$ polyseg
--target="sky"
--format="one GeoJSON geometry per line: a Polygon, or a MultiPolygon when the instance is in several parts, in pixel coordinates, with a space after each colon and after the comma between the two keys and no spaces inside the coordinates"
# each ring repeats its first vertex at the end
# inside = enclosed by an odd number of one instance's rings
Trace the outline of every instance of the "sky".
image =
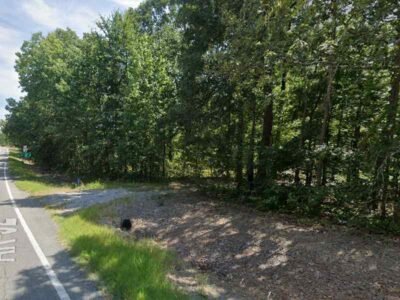
{"type": "Polygon", "coordinates": [[[95,21],[101,16],[108,16],[114,11],[118,10],[122,11],[129,7],[137,7],[142,0],[0,0],[0,119],[3,119],[6,113],[5,108],[5,99],[11,97],[18,99],[23,95],[19,87],[18,77],[14,69],[14,65],[16,57],[15,54],[21,46],[24,40],[28,40],[33,33],[40,32],[46,34],[57,28],[64,28],[69,27],[75,31],[81,36],[83,32],[87,32],[95,27],[95,21]]]}

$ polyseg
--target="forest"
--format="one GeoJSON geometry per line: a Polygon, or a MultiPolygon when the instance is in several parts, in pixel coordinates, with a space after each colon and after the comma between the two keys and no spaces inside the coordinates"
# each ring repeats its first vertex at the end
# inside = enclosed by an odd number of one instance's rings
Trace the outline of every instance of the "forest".
{"type": "Polygon", "coordinates": [[[209,189],[259,208],[330,219],[340,223],[357,224],[391,232],[400,232],[400,153],[399,149],[400,29],[400,6],[398,0],[147,0],[137,8],[99,17],[94,29],[80,36],[70,29],[58,29],[46,35],[35,33],[19,50],[15,66],[24,95],[21,99],[7,99],[8,113],[3,131],[14,145],[29,145],[36,163],[42,167],[85,179],[89,178],[134,180],[209,179],[209,189]]]}

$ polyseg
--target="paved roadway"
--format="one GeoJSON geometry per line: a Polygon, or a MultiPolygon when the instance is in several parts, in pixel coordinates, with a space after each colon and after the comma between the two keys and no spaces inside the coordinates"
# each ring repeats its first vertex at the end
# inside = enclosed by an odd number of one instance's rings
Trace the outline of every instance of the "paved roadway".
{"type": "Polygon", "coordinates": [[[65,249],[58,240],[56,225],[46,211],[38,205],[37,200],[29,198],[28,195],[18,190],[13,183],[7,169],[7,148],[0,148],[0,300],[12,300],[17,299],[42,300],[61,299],[65,300],[74,299],[102,299],[94,282],[87,279],[85,275],[71,259],[65,249]]]}

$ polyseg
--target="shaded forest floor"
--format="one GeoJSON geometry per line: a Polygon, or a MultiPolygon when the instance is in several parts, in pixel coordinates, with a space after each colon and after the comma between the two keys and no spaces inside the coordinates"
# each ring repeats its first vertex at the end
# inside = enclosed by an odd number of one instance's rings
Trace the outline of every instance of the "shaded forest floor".
{"type": "Polygon", "coordinates": [[[129,198],[115,202],[112,206],[113,213],[103,217],[102,223],[117,227],[121,218],[129,217],[134,225],[127,237],[137,240],[146,239],[153,239],[161,245],[173,250],[185,263],[176,267],[176,272],[169,277],[178,285],[189,291],[199,291],[199,278],[203,278],[201,293],[211,298],[265,299],[400,299],[400,241],[396,238],[369,234],[341,226],[306,225],[298,223],[294,217],[256,211],[252,209],[212,200],[192,191],[178,188],[165,192],[134,192],[129,198]]]}

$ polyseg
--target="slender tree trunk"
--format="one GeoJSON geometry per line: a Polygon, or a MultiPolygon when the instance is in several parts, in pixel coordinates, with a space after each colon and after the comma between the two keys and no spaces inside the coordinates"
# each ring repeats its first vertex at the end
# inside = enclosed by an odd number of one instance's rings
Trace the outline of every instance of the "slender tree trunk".
{"type": "MultiPolygon", "coordinates": [[[[354,154],[357,154],[359,141],[361,137],[361,127],[359,121],[361,118],[363,106],[363,102],[360,98],[359,106],[358,104],[354,125],[354,129],[353,136],[351,143],[351,148],[354,154]]],[[[357,182],[359,178],[359,174],[360,164],[357,158],[358,157],[353,157],[348,168],[347,177],[347,182],[357,182]]]]}
{"type": "MultiPolygon", "coordinates": [[[[323,104],[323,118],[322,125],[319,138],[319,147],[327,147],[329,125],[331,117],[332,102],[333,88],[333,82],[336,72],[336,66],[330,64],[328,72],[328,79],[326,95],[323,104]]],[[[326,163],[325,158],[321,158],[318,162],[317,171],[316,169],[317,183],[319,185],[324,185],[324,171],[326,163]]]]}
{"type": "MultiPolygon", "coordinates": [[[[311,186],[313,179],[313,175],[314,165],[313,161],[309,162],[306,162],[305,174],[306,178],[306,186],[311,186]]],[[[318,95],[314,105],[311,110],[309,116],[309,120],[308,122],[310,127],[313,125],[315,113],[318,108],[318,104],[319,104],[321,99],[321,95],[318,95]]],[[[312,149],[315,148],[314,140],[310,138],[308,141],[307,149],[311,154],[312,149]]],[[[303,137],[303,141],[306,138],[307,137],[303,137]]],[[[306,143],[303,142],[304,147],[306,143]]]]}
{"type": "Polygon", "coordinates": [[[268,178],[267,169],[269,168],[268,163],[268,150],[272,145],[272,140],[273,118],[273,102],[271,98],[270,101],[266,106],[264,110],[263,117],[263,125],[261,145],[260,156],[257,177],[258,175],[258,181],[262,186],[268,178]]]}
{"type": "MultiPolygon", "coordinates": [[[[307,104],[307,100],[305,100],[303,106],[303,113],[301,123],[300,135],[299,140],[299,149],[302,149],[304,146],[304,135],[306,120],[307,104]]],[[[294,180],[295,184],[300,184],[300,169],[298,166],[295,170],[295,175],[294,180]]]]}
{"type": "Polygon", "coordinates": [[[255,142],[256,121],[256,103],[255,99],[253,99],[252,112],[252,121],[250,137],[249,146],[248,156],[247,171],[247,178],[250,190],[253,190],[254,186],[254,162],[255,142]]]}
{"type": "MultiPolygon", "coordinates": [[[[337,148],[341,147],[342,139],[342,131],[343,121],[344,115],[343,117],[344,111],[344,109],[341,109],[339,121],[338,128],[338,132],[336,138],[336,148],[337,148]]],[[[331,168],[330,180],[331,182],[335,182],[335,177],[337,169],[336,168],[336,164],[332,164],[331,168]]]]}
{"type": "Polygon", "coordinates": [[[163,139],[163,146],[162,163],[162,177],[165,178],[166,176],[166,167],[167,151],[167,147],[165,139],[163,139]]]}
{"type": "Polygon", "coordinates": [[[244,137],[244,120],[243,101],[241,98],[238,102],[238,119],[236,131],[236,141],[237,145],[236,158],[236,176],[237,189],[241,190],[243,183],[243,155],[244,141],[243,143],[244,137]]]}
{"type": "MultiPolygon", "coordinates": [[[[395,188],[395,195],[394,212],[393,217],[395,222],[398,224],[400,223],[400,202],[399,204],[400,198],[399,179],[399,171],[396,171],[394,178],[395,188]]],[[[397,164],[398,166],[399,162],[397,159],[397,164]]]]}
{"type": "MultiPolygon", "coordinates": [[[[328,143],[328,134],[330,119],[331,119],[332,101],[334,89],[334,85],[333,84],[337,69],[335,56],[333,53],[329,55],[329,61],[327,81],[327,86],[326,93],[322,107],[323,117],[321,129],[319,139],[319,147],[326,147],[328,143]]],[[[317,185],[324,185],[326,181],[326,160],[323,156],[318,162],[316,171],[317,181],[317,185]]],[[[336,0],[332,0],[332,5],[331,10],[333,21],[332,35],[331,37],[334,42],[336,39],[336,15],[337,7],[336,0]]]]}
{"type": "Polygon", "coordinates": [[[383,184],[382,194],[381,209],[381,215],[382,219],[385,219],[387,214],[387,208],[386,210],[387,205],[388,193],[389,170],[389,166],[390,162],[388,161],[386,161],[386,165],[385,167],[383,177],[384,175],[383,184]]]}
{"type": "MultiPolygon", "coordinates": [[[[310,186],[312,185],[313,177],[314,164],[311,159],[311,161],[307,163],[306,170],[306,186],[310,186]]],[[[308,149],[311,153],[311,149],[316,146],[314,144],[313,146],[311,140],[310,139],[308,142],[308,149]]]]}
{"type": "MultiPolygon", "coordinates": [[[[233,164],[232,165],[233,150],[232,145],[233,144],[229,143],[229,148],[227,158],[224,164],[225,174],[227,178],[231,178],[231,172],[233,164]]],[[[235,126],[234,122],[232,122],[232,117],[231,113],[229,113],[228,118],[228,126],[227,130],[225,134],[226,141],[234,140],[235,126]]]]}

